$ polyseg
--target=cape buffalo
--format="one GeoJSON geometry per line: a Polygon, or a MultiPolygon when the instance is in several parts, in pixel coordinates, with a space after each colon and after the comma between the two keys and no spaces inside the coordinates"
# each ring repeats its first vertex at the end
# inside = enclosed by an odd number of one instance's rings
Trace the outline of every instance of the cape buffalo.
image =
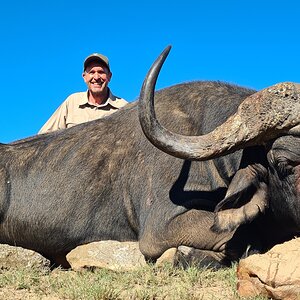
{"type": "Polygon", "coordinates": [[[292,84],[283,84],[255,94],[253,90],[218,82],[195,82],[180,84],[158,91],[155,95],[157,117],[162,125],[177,133],[170,133],[158,124],[153,115],[153,108],[149,100],[153,99],[155,81],[163,61],[167,55],[168,48],[152,67],[141,92],[140,107],[137,102],[131,103],[110,116],[63,130],[35,136],[8,144],[0,144],[0,190],[0,242],[35,250],[55,263],[68,267],[65,257],[70,250],[81,244],[102,240],[139,241],[141,251],[146,258],[157,259],[167,248],[185,245],[202,250],[203,254],[220,263],[225,263],[237,259],[250,247],[261,250],[265,246],[298,233],[299,226],[297,181],[300,173],[297,169],[299,154],[298,132],[295,127],[300,121],[299,88],[292,84]],[[267,239],[261,239],[267,227],[257,229],[258,214],[263,216],[262,220],[275,218],[277,223],[271,229],[267,239]],[[152,145],[144,135],[139,122],[138,111],[140,112],[142,126],[148,138],[163,151],[152,145]]]}

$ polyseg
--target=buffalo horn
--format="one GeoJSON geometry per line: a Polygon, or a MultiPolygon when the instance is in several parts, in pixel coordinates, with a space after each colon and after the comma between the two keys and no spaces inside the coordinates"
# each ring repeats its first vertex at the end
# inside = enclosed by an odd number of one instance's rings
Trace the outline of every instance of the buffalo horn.
{"type": "Polygon", "coordinates": [[[300,85],[289,82],[279,83],[275,85],[264,89],[246,98],[240,105],[236,113],[230,117],[222,124],[211,132],[201,136],[186,136],[171,132],[160,124],[156,117],[154,107],[154,94],[155,86],[159,73],[164,62],[172,46],[168,46],[155,61],[147,74],[142,87],[139,100],[139,117],[143,132],[147,137],[156,147],[169,154],[179,158],[193,160],[205,160],[225,155],[246,147],[264,143],[266,141],[290,132],[293,133],[292,127],[297,128],[295,132],[299,133],[299,129],[295,126],[300,125],[300,85]]]}

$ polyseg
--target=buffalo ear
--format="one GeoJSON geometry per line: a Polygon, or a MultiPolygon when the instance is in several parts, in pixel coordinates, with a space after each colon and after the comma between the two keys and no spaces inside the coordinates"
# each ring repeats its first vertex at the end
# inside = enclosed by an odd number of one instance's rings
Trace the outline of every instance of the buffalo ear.
{"type": "Polygon", "coordinates": [[[218,232],[232,231],[242,224],[249,223],[261,213],[263,213],[268,206],[268,201],[267,184],[262,179],[266,173],[266,170],[261,166],[255,166],[251,165],[243,169],[238,170],[231,182],[225,197],[215,208],[215,219],[212,228],[213,231],[218,232]]]}

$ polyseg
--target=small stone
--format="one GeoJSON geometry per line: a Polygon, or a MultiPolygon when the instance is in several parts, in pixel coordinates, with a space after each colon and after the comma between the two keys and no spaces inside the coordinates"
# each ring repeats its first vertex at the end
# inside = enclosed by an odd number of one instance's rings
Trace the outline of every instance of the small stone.
{"type": "Polygon", "coordinates": [[[135,269],[142,266],[146,265],[145,259],[141,252],[140,253],[138,242],[130,242],[108,241],[101,241],[97,242],[94,242],[76,247],[76,248],[69,252],[66,257],[73,270],[77,271],[85,269],[96,268],[104,268],[116,271],[127,271],[135,269]]]}
{"type": "Polygon", "coordinates": [[[239,295],[243,297],[250,297],[262,295],[276,299],[295,300],[300,298],[300,257],[299,253],[300,245],[300,238],[296,238],[282,244],[277,245],[264,254],[255,254],[241,260],[238,265],[237,272],[238,281],[237,288],[239,295]]]}

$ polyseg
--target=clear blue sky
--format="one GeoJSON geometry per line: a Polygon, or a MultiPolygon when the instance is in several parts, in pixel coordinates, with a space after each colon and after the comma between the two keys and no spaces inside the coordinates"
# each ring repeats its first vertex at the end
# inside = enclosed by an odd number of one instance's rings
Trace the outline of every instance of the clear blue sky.
{"type": "Polygon", "coordinates": [[[0,5],[0,79],[1,91],[0,142],[5,143],[34,135],[65,98],[71,93],[85,90],[86,88],[81,76],[83,59],[92,52],[101,52],[109,57],[113,76],[110,86],[113,92],[132,102],[138,97],[143,79],[154,59],[168,44],[172,45],[172,49],[159,78],[157,88],[161,88],[185,81],[196,80],[220,80],[257,89],[261,89],[279,82],[288,81],[300,82],[300,42],[299,1],[230,0],[140,1],[79,1],[75,0],[17,1],[2,1],[0,5]]]}

